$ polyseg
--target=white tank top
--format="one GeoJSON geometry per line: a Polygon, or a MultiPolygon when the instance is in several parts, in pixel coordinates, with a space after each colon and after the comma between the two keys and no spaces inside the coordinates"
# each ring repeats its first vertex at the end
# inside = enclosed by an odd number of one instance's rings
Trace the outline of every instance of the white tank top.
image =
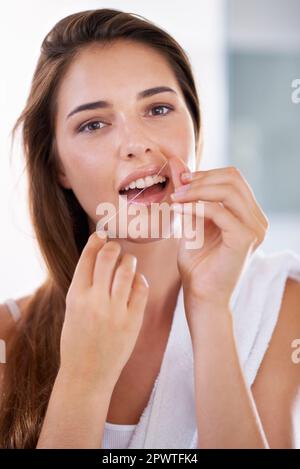
{"type": "MultiPolygon", "coordinates": [[[[104,428],[103,439],[101,449],[120,449],[127,448],[129,444],[131,438],[136,427],[136,425],[122,425],[105,422],[104,428]]],[[[21,317],[21,313],[19,308],[17,304],[13,299],[10,298],[6,300],[5,299],[4,304],[6,304],[11,315],[13,319],[17,322],[21,317]]]]}
{"type": "Polygon", "coordinates": [[[105,421],[104,428],[103,439],[101,448],[104,449],[115,449],[113,448],[119,449],[128,448],[130,440],[133,434],[136,425],[125,425],[113,424],[105,421]]]}

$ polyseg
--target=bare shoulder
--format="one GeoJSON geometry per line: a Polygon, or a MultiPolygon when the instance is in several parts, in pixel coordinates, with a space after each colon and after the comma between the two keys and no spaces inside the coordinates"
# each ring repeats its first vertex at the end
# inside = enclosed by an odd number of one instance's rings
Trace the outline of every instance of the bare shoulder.
{"type": "Polygon", "coordinates": [[[269,444],[271,448],[294,448],[300,446],[300,441],[296,441],[296,436],[300,431],[300,282],[288,277],[286,284],[279,315],[269,346],[252,387],[252,391],[269,444]]]}

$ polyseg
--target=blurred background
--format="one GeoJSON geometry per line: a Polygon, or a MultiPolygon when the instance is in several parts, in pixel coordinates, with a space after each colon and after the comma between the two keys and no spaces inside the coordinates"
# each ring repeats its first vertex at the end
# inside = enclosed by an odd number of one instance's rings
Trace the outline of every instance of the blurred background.
{"type": "Polygon", "coordinates": [[[21,147],[17,140],[12,149],[10,132],[25,103],[43,38],[59,19],[74,12],[95,8],[114,8],[142,15],[167,30],[181,43],[191,60],[201,101],[204,142],[202,170],[233,165],[240,169],[270,221],[270,228],[262,247],[267,252],[290,249],[300,254],[300,126],[300,0],[204,0],[200,2],[171,0],[130,0],[93,1],[55,0],[46,3],[35,0],[11,0],[3,4],[0,25],[1,74],[0,79],[0,198],[1,221],[0,244],[0,302],[10,297],[15,298],[31,293],[41,282],[45,273],[29,218],[27,206],[27,187],[21,147]]]}

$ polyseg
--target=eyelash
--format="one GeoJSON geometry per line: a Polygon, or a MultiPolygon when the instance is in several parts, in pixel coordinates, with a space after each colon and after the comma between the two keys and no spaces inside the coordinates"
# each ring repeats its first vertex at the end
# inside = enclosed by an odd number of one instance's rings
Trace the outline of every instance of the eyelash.
{"type": "MultiPolygon", "coordinates": [[[[168,105],[156,105],[154,106],[153,106],[149,109],[151,110],[159,108],[167,108],[168,110],[168,112],[164,114],[158,115],[158,117],[167,115],[175,109],[172,106],[168,105]]],[[[98,120],[94,121],[91,121],[84,124],[80,126],[79,127],[77,131],[79,132],[77,133],[81,133],[85,132],[85,128],[90,125],[98,122],[103,123],[102,121],[98,120]]],[[[87,133],[92,133],[95,131],[91,130],[88,130],[87,133]]],[[[99,128],[93,130],[102,130],[103,126],[102,128],[99,129],[99,128]]]]}

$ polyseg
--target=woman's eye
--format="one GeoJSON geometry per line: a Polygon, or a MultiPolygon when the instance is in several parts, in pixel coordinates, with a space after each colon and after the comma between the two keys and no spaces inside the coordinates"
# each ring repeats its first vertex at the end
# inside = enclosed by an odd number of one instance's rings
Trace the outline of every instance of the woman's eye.
{"type": "MultiPolygon", "coordinates": [[[[82,125],[78,128],[78,132],[84,133],[82,132],[92,133],[95,131],[100,130],[106,126],[108,124],[106,124],[101,121],[92,121],[82,125]]],[[[170,112],[174,110],[173,107],[165,105],[156,105],[156,106],[151,107],[150,112],[154,111],[154,115],[157,116],[166,115],[170,113],[170,112]]]]}
{"type": "Polygon", "coordinates": [[[149,110],[151,111],[155,110],[159,110],[159,112],[154,114],[155,115],[164,115],[168,114],[174,109],[170,106],[162,105],[156,105],[158,106],[154,106],[149,110]],[[167,110],[167,112],[161,112],[163,108],[167,110]]]}
{"type": "Polygon", "coordinates": [[[79,127],[79,132],[86,132],[91,133],[102,128],[104,127],[103,122],[99,121],[92,121],[79,127]],[[102,127],[101,126],[102,124],[102,127]]]}

